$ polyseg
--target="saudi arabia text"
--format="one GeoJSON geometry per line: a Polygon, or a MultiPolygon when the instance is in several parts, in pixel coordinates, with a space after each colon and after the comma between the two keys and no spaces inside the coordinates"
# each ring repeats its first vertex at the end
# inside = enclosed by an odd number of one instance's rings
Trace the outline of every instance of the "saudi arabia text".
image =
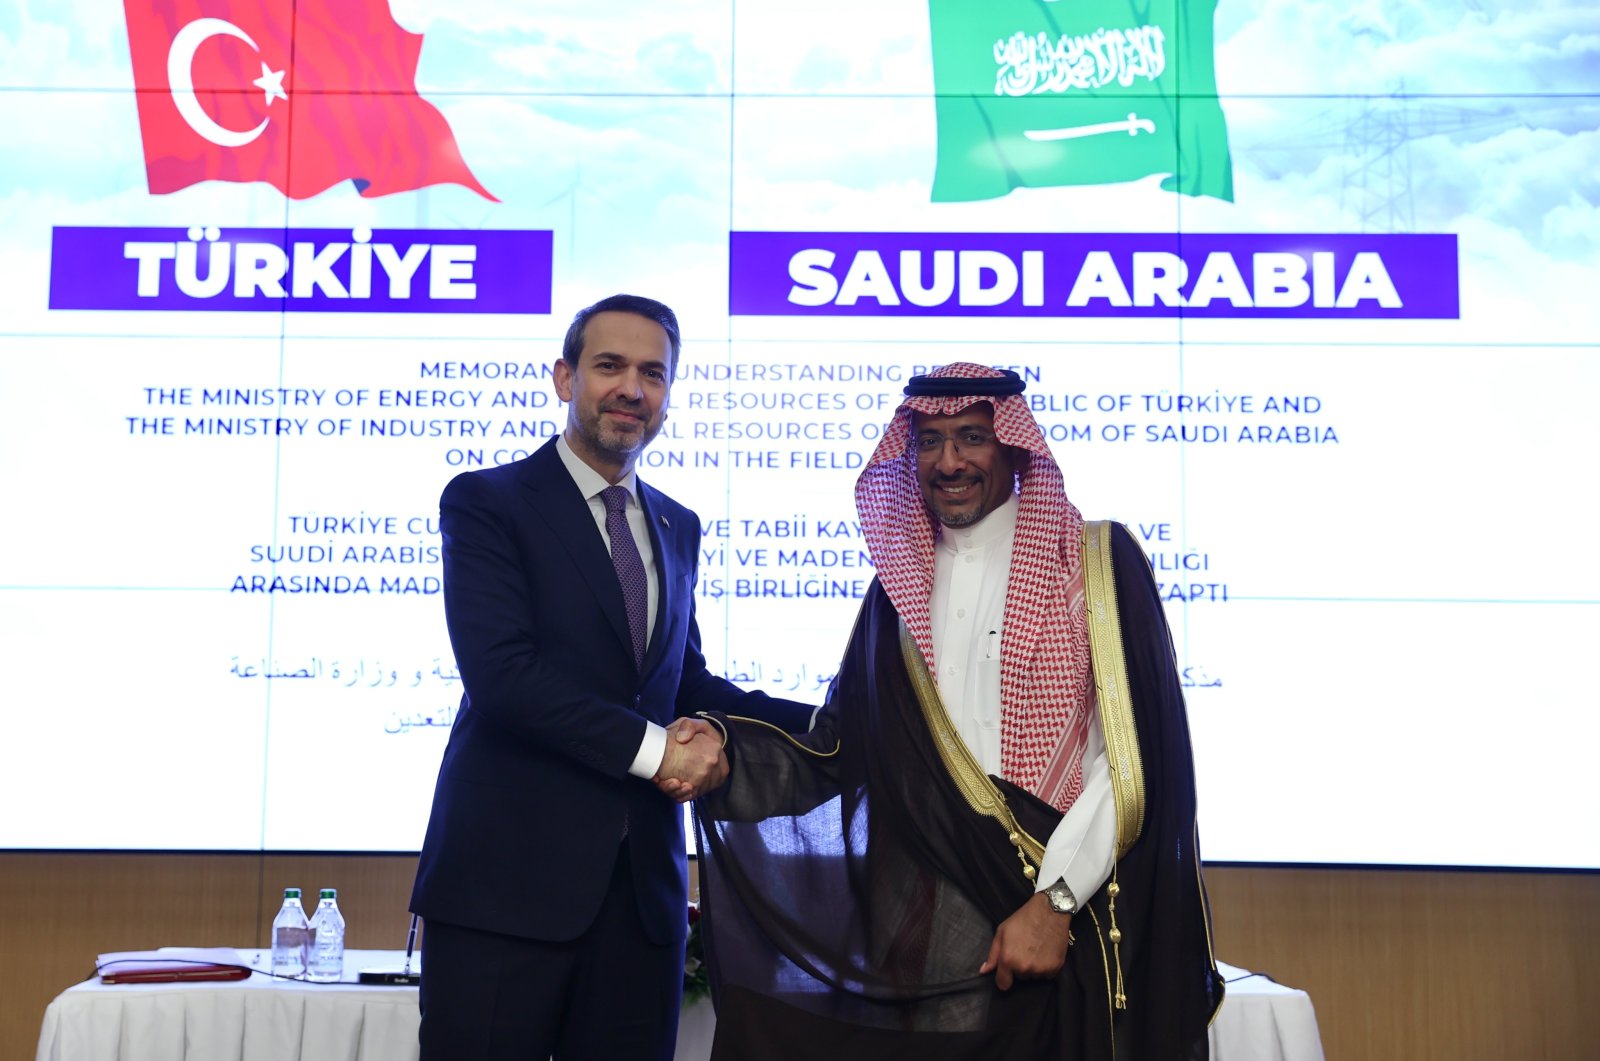
{"type": "Polygon", "coordinates": [[[1459,318],[1460,312],[1455,235],[1335,234],[1066,234],[734,232],[730,242],[730,311],[736,315],[826,315],[1068,317],[1459,318]]]}

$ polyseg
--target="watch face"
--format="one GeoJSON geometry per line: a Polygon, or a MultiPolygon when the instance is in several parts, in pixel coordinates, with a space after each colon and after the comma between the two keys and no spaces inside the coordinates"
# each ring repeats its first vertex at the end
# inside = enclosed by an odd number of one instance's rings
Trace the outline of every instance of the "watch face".
{"type": "Polygon", "coordinates": [[[1059,883],[1050,887],[1046,891],[1048,900],[1055,911],[1061,913],[1075,913],[1075,899],[1070,890],[1064,883],[1059,883]]]}

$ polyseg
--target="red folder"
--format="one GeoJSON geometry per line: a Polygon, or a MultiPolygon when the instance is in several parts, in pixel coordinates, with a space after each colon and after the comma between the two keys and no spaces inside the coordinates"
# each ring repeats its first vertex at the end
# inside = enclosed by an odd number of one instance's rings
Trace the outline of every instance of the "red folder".
{"type": "Polygon", "coordinates": [[[158,950],[100,954],[97,964],[101,982],[106,984],[205,981],[234,981],[248,978],[253,971],[240,960],[236,951],[224,948],[165,948],[158,950]]]}
{"type": "Polygon", "coordinates": [[[110,969],[101,975],[101,982],[107,984],[130,983],[151,983],[189,981],[234,981],[249,978],[252,970],[242,967],[207,963],[175,965],[168,962],[157,962],[145,965],[120,965],[110,969]]]}

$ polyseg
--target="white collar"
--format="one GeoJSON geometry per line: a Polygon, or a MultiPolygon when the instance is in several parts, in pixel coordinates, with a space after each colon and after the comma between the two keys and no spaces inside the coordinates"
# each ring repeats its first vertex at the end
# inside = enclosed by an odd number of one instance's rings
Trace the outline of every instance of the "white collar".
{"type": "MultiPolygon", "coordinates": [[[[611,485],[601,474],[585,462],[571,447],[564,434],[557,437],[556,448],[564,466],[586,500],[590,500],[611,485]]],[[[638,504],[637,491],[638,484],[635,471],[631,469],[616,485],[624,487],[635,504],[638,504]]]]}

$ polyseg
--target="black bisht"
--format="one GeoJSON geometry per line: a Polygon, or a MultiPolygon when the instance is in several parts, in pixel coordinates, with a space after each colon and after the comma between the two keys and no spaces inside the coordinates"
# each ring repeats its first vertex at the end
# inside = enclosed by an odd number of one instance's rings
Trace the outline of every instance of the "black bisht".
{"type": "MultiPolygon", "coordinates": [[[[944,768],[901,657],[898,615],[876,580],[869,590],[823,711],[813,732],[795,738],[757,723],[724,718],[734,770],[727,786],[696,804],[704,935],[719,1021],[713,1059],[871,1059],[1113,1058],[1123,1061],[1191,1061],[1208,1057],[1207,1030],[1224,994],[1213,960],[1195,824],[1195,787],[1188,729],[1168,629],[1148,563],[1125,527],[1112,534],[1116,588],[1145,782],[1145,822],[1140,838],[1116,865],[1115,942],[1109,883],[1075,915],[1067,966],[1055,980],[1019,981],[1006,993],[978,973],[995,931],[1034,891],[1003,828],[967,805],[944,768]],[[1127,1008],[1114,1006],[1120,986],[1127,1008]]],[[[1057,811],[1015,786],[996,781],[1025,830],[1042,841],[1060,819],[1057,811]]]]}

